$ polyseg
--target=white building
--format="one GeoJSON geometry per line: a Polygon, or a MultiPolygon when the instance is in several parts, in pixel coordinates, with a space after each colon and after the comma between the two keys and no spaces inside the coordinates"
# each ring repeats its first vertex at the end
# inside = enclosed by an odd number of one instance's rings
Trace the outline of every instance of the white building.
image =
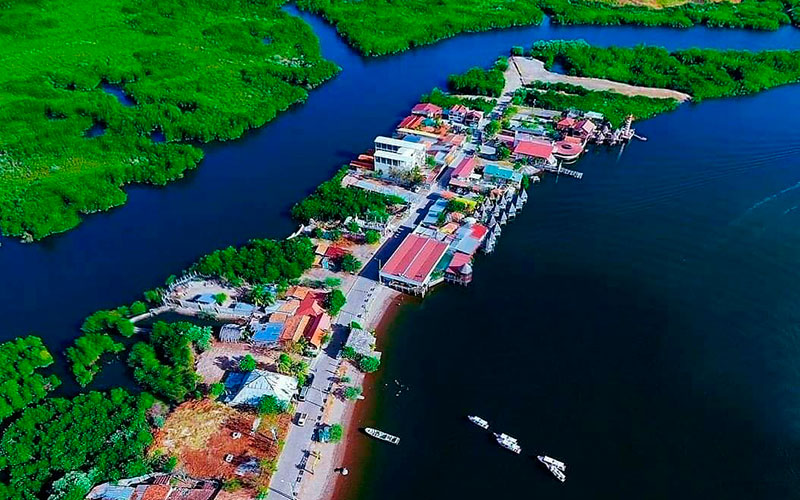
{"type": "Polygon", "coordinates": [[[292,377],[272,372],[257,369],[246,373],[236,372],[230,373],[225,382],[227,394],[225,400],[231,406],[247,405],[252,406],[257,406],[260,400],[267,396],[274,396],[281,402],[288,403],[296,392],[298,388],[297,379],[292,377]]]}
{"type": "Polygon", "coordinates": [[[375,150],[374,159],[375,169],[380,175],[389,177],[413,171],[416,168],[421,168],[425,165],[426,149],[424,144],[381,136],[375,138],[375,150]]]}

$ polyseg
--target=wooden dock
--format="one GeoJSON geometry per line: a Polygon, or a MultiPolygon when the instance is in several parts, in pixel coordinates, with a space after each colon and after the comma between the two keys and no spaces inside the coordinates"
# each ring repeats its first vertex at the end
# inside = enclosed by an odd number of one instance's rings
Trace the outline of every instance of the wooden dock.
{"type": "Polygon", "coordinates": [[[546,165],[539,167],[546,171],[555,173],[558,175],[565,175],[573,177],[577,179],[582,179],[583,174],[584,173],[564,168],[560,166],[555,166],[546,165]]]}

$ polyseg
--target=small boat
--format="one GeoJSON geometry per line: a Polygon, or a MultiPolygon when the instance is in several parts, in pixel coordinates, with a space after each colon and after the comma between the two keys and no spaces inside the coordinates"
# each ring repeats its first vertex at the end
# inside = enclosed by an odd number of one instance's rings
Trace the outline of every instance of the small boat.
{"type": "Polygon", "coordinates": [[[551,465],[563,471],[567,470],[566,469],[566,464],[563,462],[548,456],[544,455],[545,456],[537,456],[539,461],[546,465],[551,465]]]}
{"type": "Polygon", "coordinates": [[[562,462],[547,456],[537,456],[538,460],[560,481],[563,483],[566,479],[565,470],[567,465],[562,462]]]}
{"type": "Polygon", "coordinates": [[[468,418],[471,422],[480,427],[483,429],[488,429],[489,425],[488,421],[485,420],[480,417],[476,416],[469,415],[468,418]]]}
{"type": "Polygon", "coordinates": [[[517,439],[503,433],[493,433],[497,441],[501,446],[517,454],[521,454],[521,448],[518,443],[517,439]]]}
{"type": "Polygon", "coordinates": [[[375,438],[395,445],[399,444],[400,438],[376,429],[368,427],[367,426],[364,430],[368,435],[375,438]]]}

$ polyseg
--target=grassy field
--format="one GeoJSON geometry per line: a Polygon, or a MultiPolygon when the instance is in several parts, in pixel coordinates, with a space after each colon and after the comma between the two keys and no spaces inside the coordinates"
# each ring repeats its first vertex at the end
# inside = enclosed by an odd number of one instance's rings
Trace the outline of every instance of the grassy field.
{"type": "Polygon", "coordinates": [[[305,100],[310,89],[333,76],[339,69],[320,56],[317,38],[306,24],[280,10],[280,2],[253,2],[246,0],[199,0],[191,3],[178,0],[87,0],[79,3],[62,0],[24,0],[0,4],[0,122],[0,229],[3,234],[35,239],[76,226],[82,215],[120,205],[127,199],[122,187],[129,182],[165,184],[197,165],[203,154],[195,143],[237,138],[250,128],[261,126],[291,105],[305,100]],[[131,99],[125,103],[102,88],[111,84],[131,99]],[[153,141],[152,132],[163,133],[166,142],[153,141]]]}

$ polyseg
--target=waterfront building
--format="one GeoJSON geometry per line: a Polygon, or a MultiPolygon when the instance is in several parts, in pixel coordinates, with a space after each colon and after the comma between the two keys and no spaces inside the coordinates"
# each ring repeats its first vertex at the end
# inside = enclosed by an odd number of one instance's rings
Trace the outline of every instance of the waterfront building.
{"type": "Polygon", "coordinates": [[[468,113],[469,113],[469,109],[465,106],[460,104],[456,104],[448,110],[448,119],[456,123],[463,124],[468,113]]]}
{"type": "MultiPolygon", "coordinates": [[[[521,186],[522,178],[522,174],[513,170],[512,168],[499,166],[491,163],[484,168],[483,177],[485,181],[498,185],[511,185],[517,187],[521,186]]],[[[499,215],[499,210],[496,209],[494,214],[499,215]]]]}
{"type": "Polygon", "coordinates": [[[423,116],[427,118],[440,118],[442,115],[442,108],[438,106],[431,103],[417,103],[412,109],[412,114],[417,115],[423,116]]]}
{"type": "Polygon", "coordinates": [[[420,169],[425,165],[426,151],[425,145],[418,142],[414,142],[386,137],[380,136],[375,138],[375,149],[374,158],[375,170],[381,175],[387,177],[394,177],[412,172],[415,169],[420,169]]]}
{"type": "Polygon", "coordinates": [[[521,161],[533,164],[555,164],[555,157],[553,156],[554,144],[548,141],[519,141],[515,146],[513,152],[513,156],[516,161],[521,161]]]}
{"type": "Polygon", "coordinates": [[[471,263],[472,261],[472,256],[461,252],[455,252],[452,257],[445,272],[445,279],[447,282],[454,283],[466,286],[472,281],[473,271],[471,263]]]}
{"type": "Polygon", "coordinates": [[[381,282],[388,285],[407,292],[418,295],[424,295],[435,282],[432,278],[433,271],[447,250],[447,244],[431,237],[413,233],[408,235],[381,269],[379,274],[381,282]]]}
{"type": "Polygon", "coordinates": [[[166,474],[149,474],[139,477],[119,480],[98,485],[93,488],[85,498],[89,500],[171,500],[176,499],[199,500],[212,500],[216,495],[219,488],[215,482],[204,480],[196,480],[188,477],[183,474],[178,475],[166,474]]]}
{"type": "Polygon", "coordinates": [[[225,380],[226,392],[225,402],[232,406],[257,406],[261,399],[268,396],[274,396],[277,400],[288,404],[298,389],[297,380],[293,377],[264,370],[257,369],[250,372],[231,372],[225,380]]]}

